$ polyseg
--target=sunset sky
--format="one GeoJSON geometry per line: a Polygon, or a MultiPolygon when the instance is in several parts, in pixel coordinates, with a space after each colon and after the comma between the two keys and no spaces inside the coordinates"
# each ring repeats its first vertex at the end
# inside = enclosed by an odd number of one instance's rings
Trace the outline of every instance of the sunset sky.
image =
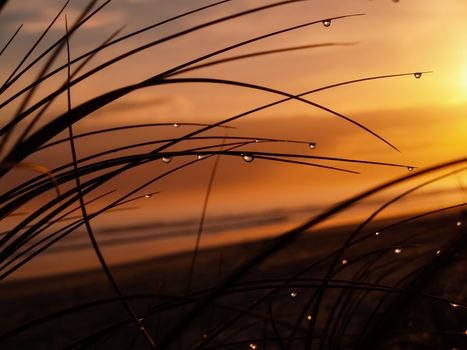
{"type": "MultiPolygon", "coordinates": [[[[293,3],[230,20],[192,33],[140,52],[109,67],[71,88],[73,107],[105,92],[141,81],[175,66],[224,47],[268,33],[304,23],[345,15],[365,14],[332,21],[328,28],[321,23],[268,38],[219,55],[215,59],[294,46],[331,43],[335,45],[273,54],[231,62],[190,72],[173,78],[189,77],[227,79],[265,86],[295,94],[335,83],[373,76],[430,71],[417,80],[413,75],[363,82],[330,89],[306,96],[310,100],[347,116],[371,129],[400,149],[400,153],[357,127],[329,113],[298,101],[290,101],[230,123],[229,136],[290,139],[317,143],[316,149],[310,150],[306,144],[259,144],[246,146],[241,150],[294,153],[395,163],[422,168],[439,162],[464,156],[467,148],[467,6],[466,0],[403,0],[396,2],[388,0],[316,0],[293,3]]],[[[407,169],[321,161],[317,163],[358,171],[360,175],[257,159],[247,164],[239,157],[222,157],[208,208],[208,215],[249,212],[307,205],[324,208],[372,186],[407,173],[407,169]]],[[[283,98],[268,92],[216,84],[187,83],[151,87],[136,91],[97,111],[74,126],[76,133],[123,125],[143,123],[212,123],[283,98]]],[[[146,192],[161,191],[137,210],[104,216],[95,221],[97,227],[197,216],[200,212],[213,163],[212,158],[150,186],[146,192]]],[[[120,36],[215,1],[149,0],[113,0],[70,39],[72,59],[98,46],[123,25],[120,36]]],[[[11,45],[0,58],[2,83],[63,5],[65,1],[47,0],[26,2],[10,0],[0,15],[0,48],[20,25],[24,26],[11,45]]],[[[149,42],[214,19],[274,2],[254,0],[234,0],[169,23],[105,49],[86,66],[85,72],[120,54],[149,42]]],[[[79,157],[137,142],[180,136],[196,128],[184,125],[121,131],[76,141],[79,157]]],[[[158,161],[118,177],[100,189],[99,194],[115,188],[114,199],[144,180],[191,159],[179,157],[168,164],[158,161]]],[[[52,169],[71,158],[68,144],[38,152],[27,160],[52,169]]],[[[63,14],[27,63],[65,33],[63,14]]],[[[1,96],[1,102],[33,80],[42,65],[38,65],[1,96]]],[[[66,111],[66,97],[64,93],[38,124],[43,125],[66,111]]],[[[64,70],[39,88],[36,101],[66,81],[64,70]]],[[[18,168],[2,179],[2,188],[9,188],[32,175],[18,168]]],[[[87,2],[82,0],[71,0],[64,12],[72,24],[87,2]]],[[[460,174],[421,191],[456,188],[466,177],[460,174]]],[[[438,204],[462,200],[462,194],[449,192],[438,196],[438,204]]],[[[1,111],[2,125],[12,117],[18,104],[12,104],[1,111]]],[[[227,130],[218,128],[205,135],[223,136],[227,130]]],[[[63,51],[54,67],[66,64],[66,57],[63,51]]],[[[39,203],[32,201],[24,211],[35,209],[39,203]]],[[[11,223],[4,223],[1,228],[7,229],[11,223]]],[[[138,148],[147,152],[154,147],[138,148]]],[[[189,140],[184,146],[197,144],[189,140]]],[[[40,200],[54,196],[51,192],[40,200]]]]}

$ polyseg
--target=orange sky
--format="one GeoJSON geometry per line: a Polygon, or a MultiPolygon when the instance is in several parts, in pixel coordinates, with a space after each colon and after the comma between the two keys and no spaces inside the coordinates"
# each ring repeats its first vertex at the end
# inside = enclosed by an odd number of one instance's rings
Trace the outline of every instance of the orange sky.
{"type": "MultiPolygon", "coordinates": [[[[309,44],[338,43],[347,45],[316,48],[252,58],[194,71],[178,77],[204,77],[235,80],[274,88],[294,94],[338,82],[379,75],[424,71],[434,71],[417,79],[412,76],[393,78],[348,85],[309,95],[308,99],[351,117],[384,137],[400,149],[401,154],[355,126],[326,112],[296,101],[288,102],[230,124],[238,129],[228,131],[231,136],[282,138],[317,142],[317,149],[309,150],[306,145],[262,144],[248,146],[244,149],[295,153],[398,163],[424,167],[441,161],[464,156],[467,144],[467,24],[467,3],[463,0],[431,0],[421,1],[357,0],[353,1],[325,0],[299,2],[236,19],[198,31],[139,53],[106,69],[72,88],[73,105],[77,105],[101,93],[139,81],[209,52],[270,32],[311,21],[349,14],[366,14],[334,21],[329,28],[319,24],[263,40],[223,54],[219,58],[259,51],[309,44]]],[[[329,164],[361,172],[355,175],[296,165],[274,163],[258,160],[246,165],[241,159],[228,157],[221,160],[208,213],[216,214],[308,205],[325,207],[369,187],[406,173],[406,169],[339,163],[329,164]]],[[[144,122],[186,122],[211,123],[282,98],[273,94],[244,88],[209,84],[175,84],[139,90],[96,112],[75,125],[76,132],[144,122]]],[[[71,39],[72,58],[97,46],[119,27],[126,25],[121,35],[193,8],[193,1],[114,0],[71,39]]],[[[148,188],[162,193],[138,210],[115,217],[116,223],[199,215],[213,160],[209,160],[148,188]]],[[[25,26],[1,60],[0,80],[4,81],[14,66],[62,5],[62,1],[48,0],[33,2],[10,1],[0,16],[0,43],[5,41],[21,22],[25,26]]],[[[273,1],[234,0],[228,3],[176,21],[109,48],[93,59],[88,69],[139,45],[204,22],[257,6],[268,4],[273,1]]],[[[77,142],[79,157],[131,143],[181,135],[194,128],[184,126],[120,132],[77,142]]],[[[183,162],[187,158],[174,160],[169,166],[159,161],[117,178],[102,189],[118,189],[114,198],[139,182],[183,162]]],[[[39,153],[27,160],[52,168],[70,158],[68,145],[39,153]]],[[[63,16],[38,48],[38,53],[64,32],[63,16]]],[[[64,112],[66,99],[64,95],[41,121],[41,125],[64,112]]],[[[43,96],[63,82],[66,77],[64,70],[58,77],[43,85],[37,97],[43,96]]],[[[30,175],[19,170],[4,177],[2,187],[7,188],[30,175]]],[[[83,1],[72,1],[66,11],[71,23],[78,14],[83,1]]],[[[37,69],[15,84],[2,98],[21,88],[36,75],[37,69]]],[[[2,110],[2,123],[10,118],[15,109],[13,105],[2,110]]],[[[455,186],[458,180],[453,178],[439,184],[444,188],[455,186]]],[[[106,218],[95,223],[99,227],[109,226],[106,218]]],[[[208,135],[223,135],[226,130],[218,129],[208,135]]],[[[31,210],[40,203],[31,202],[26,209],[31,210]]],[[[63,54],[59,60],[62,65],[66,59],[63,54]]],[[[197,7],[211,2],[199,1],[197,7]]]]}

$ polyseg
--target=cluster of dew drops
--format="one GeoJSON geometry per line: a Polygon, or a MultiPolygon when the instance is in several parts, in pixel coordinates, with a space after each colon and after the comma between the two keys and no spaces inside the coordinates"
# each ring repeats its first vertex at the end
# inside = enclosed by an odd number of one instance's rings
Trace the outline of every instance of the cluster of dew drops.
{"type": "MultiPolygon", "coordinates": [[[[250,163],[254,160],[254,156],[250,154],[241,154],[242,158],[245,162],[250,163]]],[[[165,155],[162,157],[162,161],[167,164],[171,162],[173,158],[171,155],[165,155]]],[[[200,154],[196,156],[198,160],[202,160],[210,155],[204,154],[200,154]]],[[[311,149],[315,149],[317,146],[317,144],[313,142],[309,142],[311,143],[308,143],[308,148],[311,149]]],[[[174,123],[172,124],[174,128],[178,128],[182,125],[178,123],[174,123]]],[[[327,21],[323,21],[323,23],[326,22],[325,26],[329,26],[330,24],[330,20],[325,20],[327,21]]],[[[258,140],[256,140],[256,142],[261,142],[258,140]]]]}
{"type": "MultiPolygon", "coordinates": [[[[245,162],[250,163],[254,160],[254,156],[250,154],[241,154],[241,156],[245,162]]],[[[330,27],[332,22],[332,20],[330,19],[326,19],[322,21],[322,23],[325,27],[330,27]]],[[[167,155],[167,156],[162,157],[162,161],[165,163],[170,163],[172,160],[172,156],[167,155]]],[[[416,79],[420,79],[422,77],[422,73],[420,72],[416,72],[413,74],[416,79]]],[[[315,149],[316,147],[316,143],[312,142],[307,145],[311,149],[315,149]]],[[[207,157],[209,155],[198,155],[196,159],[201,160],[207,157]]],[[[172,127],[178,128],[182,125],[178,123],[174,123],[172,127]]],[[[414,167],[409,166],[408,168],[407,166],[408,171],[413,171],[414,167]]],[[[399,0],[393,0],[393,2],[399,2],[399,0]]]]}

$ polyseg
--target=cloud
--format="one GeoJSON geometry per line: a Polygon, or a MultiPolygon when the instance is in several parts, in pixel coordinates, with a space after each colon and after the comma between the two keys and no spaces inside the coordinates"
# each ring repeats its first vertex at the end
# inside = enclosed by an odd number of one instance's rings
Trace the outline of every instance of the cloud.
{"type": "Polygon", "coordinates": [[[157,95],[144,92],[139,92],[126,97],[102,108],[95,112],[90,118],[86,118],[83,122],[85,124],[93,125],[97,122],[104,125],[113,125],[114,123],[145,122],[157,120],[164,122],[179,122],[185,119],[192,107],[187,99],[178,95],[157,95]]]}
{"type": "MultiPolygon", "coordinates": [[[[2,16],[2,27],[16,27],[19,23],[23,23],[23,32],[30,34],[43,32],[59,12],[63,5],[55,2],[47,1],[29,3],[27,8],[16,7],[8,8],[2,16]]],[[[125,18],[124,10],[116,8],[106,7],[85,23],[81,30],[100,28],[115,24],[121,24],[125,18]]],[[[50,31],[64,31],[63,20],[64,16],[67,16],[69,23],[73,23],[81,15],[83,8],[74,6],[71,2],[65,9],[62,14],[50,31]]]]}
{"type": "Polygon", "coordinates": [[[133,111],[143,109],[156,107],[160,107],[174,102],[174,97],[170,96],[157,96],[150,98],[144,98],[132,99],[118,102],[110,105],[106,108],[106,112],[122,112],[133,111]]]}

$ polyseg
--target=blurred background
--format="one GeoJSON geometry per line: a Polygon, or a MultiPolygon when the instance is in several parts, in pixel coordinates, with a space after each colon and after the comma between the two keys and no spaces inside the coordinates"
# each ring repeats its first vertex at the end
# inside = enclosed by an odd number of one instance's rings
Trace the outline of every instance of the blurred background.
{"type": "MultiPolygon", "coordinates": [[[[314,93],[306,98],[351,118],[376,132],[398,148],[400,153],[356,126],[327,112],[298,101],[289,101],[230,123],[231,129],[215,128],[202,136],[234,136],[299,140],[305,143],[258,143],[245,146],[240,150],[304,154],[400,164],[404,167],[392,167],[316,160],[317,164],[336,166],[361,173],[354,174],[307,166],[255,159],[249,164],[238,156],[221,156],[207,209],[205,233],[200,246],[206,247],[253,240],[278,234],[353,195],[390,179],[407,174],[407,166],[418,169],[465,155],[467,141],[467,24],[467,4],[462,0],[436,1],[330,0],[326,1],[303,1],[237,18],[186,35],[145,50],[118,62],[74,86],[71,91],[73,107],[106,92],[138,82],[192,59],[254,37],[304,23],[344,15],[365,14],[331,21],[330,27],[321,23],[265,39],[216,56],[220,58],[302,45],[331,44],[326,46],[255,57],[205,68],[178,76],[227,79],[265,86],[294,94],[341,82],[373,76],[431,71],[418,79],[411,75],[346,85],[314,93]],[[316,143],[316,148],[309,149],[307,142],[316,143]]],[[[75,134],[112,127],[145,123],[178,123],[179,128],[172,125],[125,130],[76,139],[78,158],[122,146],[182,136],[198,128],[183,123],[213,123],[282,98],[269,92],[217,84],[185,83],[164,85],[138,90],[97,111],[74,125],[75,134]]],[[[209,157],[155,183],[140,193],[158,193],[97,217],[92,223],[106,257],[111,264],[118,264],[192,249],[215,157],[209,157]]],[[[212,2],[131,0],[114,0],[70,38],[71,57],[75,58],[100,45],[116,30],[123,26],[120,36],[212,2]]],[[[0,81],[4,81],[63,5],[63,1],[45,0],[40,2],[9,1],[1,14],[0,42],[5,43],[19,25],[23,26],[16,39],[1,58],[0,81]]],[[[102,50],[86,67],[85,72],[131,49],[208,21],[272,2],[237,0],[179,19],[102,50]]],[[[62,273],[99,266],[84,231],[80,229],[16,272],[15,278],[62,273]]],[[[465,202],[464,174],[460,173],[420,190],[383,213],[383,218],[465,202]]],[[[89,206],[91,213],[142,183],[195,157],[191,156],[174,157],[168,164],[158,160],[124,173],[95,191],[89,199],[110,191],[114,192],[89,206]]],[[[400,187],[380,194],[331,220],[326,225],[339,225],[360,220],[379,204],[409,187],[400,187]]],[[[71,160],[69,144],[63,143],[37,152],[26,160],[52,169],[71,160]]],[[[33,199],[18,214],[0,222],[1,231],[5,232],[55,194],[51,191],[33,199]]],[[[15,169],[1,180],[1,189],[5,191],[36,175],[24,169],[15,169]]],[[[38,101],[66,81],[66,69],[40,86],[33,100],[38,101]]],[[[66,111],[66,98],[63,94],[36,125],[35,130],[66,111]]],[[[36,49],[41,52],[65,33],[63,15],[36,49]]],[[[40,64],[2,94],[2,102],[35,79],[40,69],[40,64]]],[[[72,24],[85,6],[85,2],[71,0],[64,12],[72,24]]],[[[174,151],[221,142],[209,140],[184,142],[170,149],[174,151]]],[[[1,110],[1,126],[5,125],[15,113],[19,103],[13,103],[1,110]]],[[[27,124],[23,122],[13,135],[8,150],[27,124]]],[[[67,56],[61,54],[54,67],[65,65],[67,56]]],[[[137,147],[137,152],[149,152],[154,146],[137,147]]],[[[25,64],[37,57],[35,52],[25,64]]]]}

